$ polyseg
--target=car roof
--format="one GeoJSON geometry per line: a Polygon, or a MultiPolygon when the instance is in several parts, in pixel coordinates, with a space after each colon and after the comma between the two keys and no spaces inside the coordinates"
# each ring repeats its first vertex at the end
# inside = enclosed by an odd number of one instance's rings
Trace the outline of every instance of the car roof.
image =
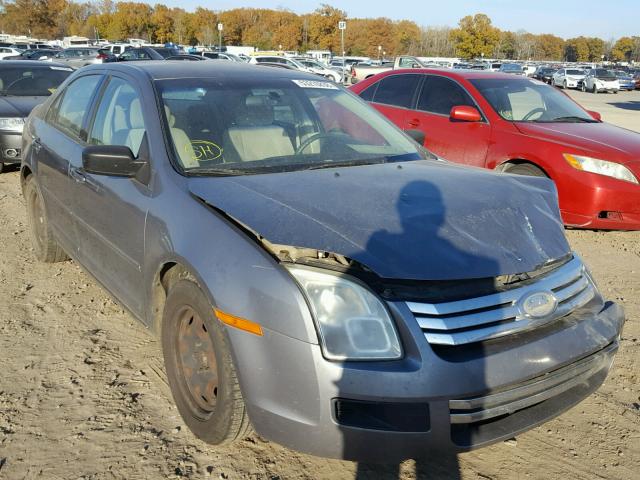
{"type": "Polygon", "coordinates": [[[488,78],[499,78],[508,79],[516,81],[522,81],[531,80],[530,78],[504,73],[470,69],[459,69],[429,68],[427,69],[404,69],[392,70],[388,72],[385,72],[381,75],[387,75],[401,73],[410,73],[433,74],[455,78],[460,78],[468,80],[488,78]]]}
{"type": "Polygon", "coordinates": [[[204,78],[223,77],[230,80],[245,80],[249,77],[258,74],[274,78],[278,77],[289,78],[301,78],[319,80],[317,75],[305,73],[297,70],[279,69],[269,69],[246,63],[234,62],[190,62],[159,60],[155,61],[129,62],[97,64],[85,67],[81,71],[95,70],[128,72],[134,75],[144,75],[153,80],[188,78],[204,78]]]}

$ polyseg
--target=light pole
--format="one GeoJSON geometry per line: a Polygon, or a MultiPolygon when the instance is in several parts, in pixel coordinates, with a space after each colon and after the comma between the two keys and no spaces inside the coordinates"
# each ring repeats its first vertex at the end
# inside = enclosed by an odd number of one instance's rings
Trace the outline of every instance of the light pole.
{"type": "Polygon", "coordinates": [[[381,58],[382,46],[380,45],[378,45],[378,61],[381,62],[381,58]]]}
{"type": "Polygon", "coordinates": [[[218,23],[217,28],[218,28],[219,36],[219,45],[218,52],[221,52],[222,44],[222,39],[223,25],[222,23],[218,23]]]}
{"type": "Polygon", "coordinates": [[[338,27],[341,32],[341,40],[342,58],[343,62],[342,67],[342,82],[344,85],[345,81],[345,69],[346,65],[345,54],[344,37],[344,33],[346,29],[346,21],[339,21],[338,26],[338,27]]]}

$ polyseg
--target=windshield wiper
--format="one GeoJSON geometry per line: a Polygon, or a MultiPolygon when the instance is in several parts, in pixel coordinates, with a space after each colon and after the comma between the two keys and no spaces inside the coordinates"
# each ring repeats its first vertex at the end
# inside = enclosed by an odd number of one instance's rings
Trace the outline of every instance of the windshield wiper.
{"type": "Polygon", "coordinates": [[[580,123],[578,122],[589,123],[597,123],[597,120],[576,116],[565,116],[561,117],[557,117],[547,121],[550,122],[567,122],[567,123],[571,122],[580,123]]]}
{"type": "Polygon", "coordinates": [[[187,171],[186,173],[198,176],[232,176],[245,175],[255,173],[255,171],[248,170],[228,169],[223,168],[217,169],[205,169],[195,168],[187,171]]]}

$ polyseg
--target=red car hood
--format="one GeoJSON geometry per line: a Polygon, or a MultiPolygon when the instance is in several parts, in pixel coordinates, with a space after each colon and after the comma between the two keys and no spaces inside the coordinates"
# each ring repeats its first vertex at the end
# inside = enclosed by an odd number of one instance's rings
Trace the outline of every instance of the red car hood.
{"type": "Polygon", "coordinates": [[[532,123],[516,122],[514,124],[522,134],[543,140],[565,145],[573,150],[566,153],[585,153],[597,158],[613,161],[624,164],[640,160],[640,133],[635,132],[605,123],[532,123]]]}

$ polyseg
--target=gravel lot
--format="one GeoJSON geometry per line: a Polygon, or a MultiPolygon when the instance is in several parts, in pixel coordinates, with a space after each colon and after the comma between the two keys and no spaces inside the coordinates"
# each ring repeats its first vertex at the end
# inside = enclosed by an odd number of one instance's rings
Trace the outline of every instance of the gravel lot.
{"type": "MultiPolygon", "coordinates": [[[[0,175],[0,240],[4,253],[0,273],[3,301],[0,305],[0,350],[3,369],[0,378],[0,479],[133,479],[178,478],[251,479],[468,479],[639,479],[640,460],[640,232],[618,233],[567,231],[570,242],[592,268],[606,297],[624,303],[628,319],[614,368],[602,389],[562,416],[513,440],[450,459],[440,459],[417,465],[412,460],[399,465],[375,466],[321,459],[296,453],[253,436],[231,448],[214,448],[197,441],[183,425],[173,404],[166,382],[158,343],[141,325],[115,304],[101,288],[72,261],[48,266],[34,261],[28,241],[23,203],[16,171],[0,175]]],[[[570,94],[608,119],[638,130],[639,92],[610,95],[570,94]]]]}
{"type": "Polygon", "coordinates": [[[570,96],[587,109],[601,113],[604,121],[635,131],[640,132],[640,90],[620,92],[617,94],[598,94],[586,93],[576,90],[567,90],[570,96]]]}

